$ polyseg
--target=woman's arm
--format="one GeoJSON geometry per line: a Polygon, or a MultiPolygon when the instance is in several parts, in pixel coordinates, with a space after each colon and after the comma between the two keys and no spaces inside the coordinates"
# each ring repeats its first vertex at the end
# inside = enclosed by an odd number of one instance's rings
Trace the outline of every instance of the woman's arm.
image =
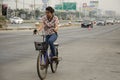
{"type": "Polygon", "coordinates": [[[36,27],[38,27],[37,31],[41,31],[43,28],[43,23],[40,24],[36,27]]]}
{"type": "Polygon", "coordinates": [[[35,24],[35,25],[37,29],[37,31],[41,31],[42,30],[44,25],[43,26],[43,22],[41,23],[35,24]]]}
{"type": "Polygon", "coordinates": [[[33,34],[36,34],[43,29],[43,23],[40,24],[40,23],[36,24],[35,25],[37,29],[36,28],[33,32],[33,34]]]}
{"type": "Polygon", "coordinates": [[[55,24],[55,27],[54,31],[57,32],[59,27],[58,28],[58,24],[55,24]]]}
{"type": "Polygon", "coordinates": [[[57,16],[55,22],[55,27],[54,31],[57,32],[59,27],[58,24],[59,26],[59,21],[57,16]]]}

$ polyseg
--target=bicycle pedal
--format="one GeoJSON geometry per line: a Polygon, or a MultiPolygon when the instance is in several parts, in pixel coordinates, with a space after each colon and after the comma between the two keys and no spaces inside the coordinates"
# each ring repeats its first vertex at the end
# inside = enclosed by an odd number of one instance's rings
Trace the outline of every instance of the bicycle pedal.
{"type": "Polygon", "coordinates": [[[58,61],[58,58],[53,58],[50,60],[54,61],[58,61]]]}

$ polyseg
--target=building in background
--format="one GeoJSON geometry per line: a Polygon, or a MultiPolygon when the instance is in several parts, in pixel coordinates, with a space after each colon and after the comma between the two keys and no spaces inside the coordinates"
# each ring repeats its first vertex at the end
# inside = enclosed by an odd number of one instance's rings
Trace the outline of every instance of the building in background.
{"type": "Polygon", "coordinates": [[[105,13],[106,16],[109,17],[114,18],[116,16],[116,12],[111,10],[106,10],[105,13]]]}

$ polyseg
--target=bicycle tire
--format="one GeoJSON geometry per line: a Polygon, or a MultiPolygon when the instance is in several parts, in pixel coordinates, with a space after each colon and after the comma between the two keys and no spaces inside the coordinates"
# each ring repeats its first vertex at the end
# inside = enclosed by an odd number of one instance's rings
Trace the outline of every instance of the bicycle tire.
{"type": "MultiPolygon", "coordinates": [[[[55,73],[57,70],[58,65],[59,61],[57,60],[51,60],[51,63],[50,64],[52,73],[55,73]]],[[[58,49],[56,47],[55,51],[56,49],[56,55],[58,58],[58,49]]]]}
{"type": "Polygon", "coordinates": [[[44,56],[40,51],[37,58],[37,72],[40,79],[43,80],[46,78],[48,66],[48,65],[47,61],[45,66],[47,66],[43,69],[44,71],[44,76],[42,73],[42,67],[44,66],[41,66],[41,62],[40,59],[41,61],[43,57],[41,56],[44,56]]]}

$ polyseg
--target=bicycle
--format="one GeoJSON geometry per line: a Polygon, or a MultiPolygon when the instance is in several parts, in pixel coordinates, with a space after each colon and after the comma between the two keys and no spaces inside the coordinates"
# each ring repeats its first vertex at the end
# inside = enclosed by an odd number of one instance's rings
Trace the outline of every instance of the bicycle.
{"type": "MultiPolygon", "coordinates": [[[[41,42],[34,42],[35,46],[35,48],[38,52],[39,50],[39,53],[37,59],[37,72],[40,79],[43,80],[46,78],[47,72],[49,65],[50,64],[51,69],[52,73],[55,73],[57,69],[59,62],[59,60],[57,59],[52,59],[52,52],[51,54],[49,46],[45,41],[45,35],[40,35],[43,37],[43,41],[41,42]]],[[[58,43],[54,43],[55,47],[56,56],[58,57],[58,48],[59,44],[58,43]]]]}

